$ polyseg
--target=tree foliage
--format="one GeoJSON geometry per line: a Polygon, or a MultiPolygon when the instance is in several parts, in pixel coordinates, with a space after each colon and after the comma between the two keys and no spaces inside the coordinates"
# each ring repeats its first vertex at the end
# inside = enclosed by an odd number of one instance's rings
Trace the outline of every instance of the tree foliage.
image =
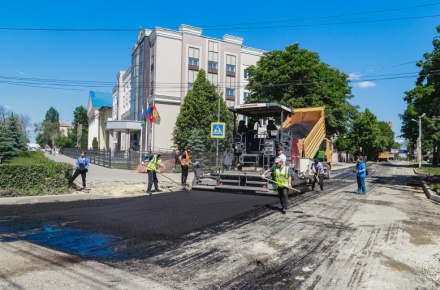
{"type": "Polygon", "coordinates": [[[87,148],[88,138],[88,120],[87,111],[85,107],[81,106],[77,107],[76,107],[73,113],[74,117],[73,124],[73,129],[69,132],[68,136],[74,146],[76,146],[78,141],[77,139],[78,133],[78,125],[81,124],[82,126],[81,138],[80,139],[79,146],[82,148],[87,148]]]}
{"type": "Polygon", "coordinates": [[[14,149],[14,139],[10,136],[10,132],[8,127],[4,124],[0,124],[0,157],[2,161],[11,159],[17,155],[16,149],[15,151],[14,149]]]}
{"type": "Polygon", "coordinates": [[[410,149],[416,149],[417,139],[419,134],[418,121],[421,116],[424,135],[422,139],[422,152],[426,153],[430,148],[434,154],[434,164],[438,164],[439,157],[440,137],[440,122],[438,117],[440,116],[440,74],[437,73],[440,69],[440,26],[436,27],[437,34],[433,40],[433,52],[423,54],[423,60],[417,62],[416,65],[420,70],[415,86],[412,90],[405,92],[404,100],[406,101],[407,107],[404,112],[400,117],[402,121],[402,137],[408,139],[410,149]]]}
{"type": "Polygon", "coordinates": [[[7,121],[8,127],[9,135],[13,140],[13,145],[14,149],[19,150],[27,150],[27,140],[24,134],[16,116],[12,114],[11,115],[8,119],[8,123],[7,121]]]}
{"type": "Polygon", "coordinates": [[[34,124],[34,132],[37,133],[36,141],[43,149],[47,144],[51,147],[55,145],[55,137],[59,134],[60,130],[59,118],[59,114],[52,106],[46,113],[45,118],[43,122],[34,124]]]}
{"type": "Polygon", "coordinates": [[[216,92],[214,86],[206,79],[205,70],[200,70],[194,83],[191,91],[186,95],[175,125],[173,132],[174,143],[180,151],[183,151],[188,144],[194,130],[198,130],[198,134],[206,150],[213,151],[216,146],[216,140],[210,138],[210,129],[211,122],[217,122],[218,103],[220,99],[220,122],[226,122],[226,138],[219,141],[221,150],[230,146],[232,137],[233,118],[233,114],[227,110],[226,104],[222,97],[216,92]]]}
{"type": "Polygon", "coordinates": [[[349,83],[348,75],[320,61],[319,54],[300,48],[298,43],[286,47],[285,51],[277,50],[265,53],[255,65],[246,69],[249,75],[249,83],[246,88],[251,92],[250,96],[246,99],[246,103],[259,102],[275,102],[293,108],[320,106],[325,106],[326,127],[328,136],[344,134],[351,118],[357,113],[357,107],[350,104],[348,100],[353,97],[349,83]]]}

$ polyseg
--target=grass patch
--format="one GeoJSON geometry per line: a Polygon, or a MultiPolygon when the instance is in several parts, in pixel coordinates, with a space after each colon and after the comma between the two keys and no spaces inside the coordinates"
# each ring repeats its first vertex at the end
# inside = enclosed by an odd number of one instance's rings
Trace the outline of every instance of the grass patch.
{"type": "Polygon", "coordinates": [[[422,169],[423,172],[430,175],[430,176],[427,177],[426,180],[430,185],[430,186],[438,192],[440,192],[440,167],[431,165],[423,165],[421,169],[422,169]]]}

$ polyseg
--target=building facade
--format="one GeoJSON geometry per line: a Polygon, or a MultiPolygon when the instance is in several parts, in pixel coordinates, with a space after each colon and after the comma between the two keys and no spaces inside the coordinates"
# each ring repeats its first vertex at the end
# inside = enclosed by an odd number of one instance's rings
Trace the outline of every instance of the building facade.
{"type": "Polygon", "coordinates": [[[156,27],[151,30],[139,30],[138,41],[132,49],[131,76],[131,92],[129,112],[129,119],[133,121],[140,121],[143,110],[155,105],[161,117],[160,125],[148,123],[139,135],[133,136],[141,146],[141,150],[156,150],[167,149],[173,146],[172,134],[178,114],[185,97],[195,80],[200,69],[205,70],[208,80],[217,87],[218,92],[222,94],[229,107],[241,103],[250,93],[244,89],[247,83],[246,68],[257,63],[264,51],[242,45],[243,39],[235,36],[226,35],[220,40],[201,35],[203,29],[182,24],[178,31],[156,27]]]}
{"type": "Polygon", "coordinates": [[[88,148],[93,148],[93,139],[97,137],[98,145],[98,149],[106,149],[111,148],[110,145],[113,141],[112,137],[107,129],[107,122],[112,120],[112,93],[89,91],[89,97],[87,111],[88,120],[89,124],[88,133],[88,148]]]}

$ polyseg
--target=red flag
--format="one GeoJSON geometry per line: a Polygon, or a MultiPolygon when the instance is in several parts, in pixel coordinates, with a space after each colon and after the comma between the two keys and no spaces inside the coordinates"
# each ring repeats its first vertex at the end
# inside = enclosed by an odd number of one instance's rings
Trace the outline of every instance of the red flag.
{"type": "Polygon", "coordinates": [[[151,122],[155,123],[155,124],[159,125],[161,120],[160,116],[156,107],[154,103],[151,111],[151,122]]]}

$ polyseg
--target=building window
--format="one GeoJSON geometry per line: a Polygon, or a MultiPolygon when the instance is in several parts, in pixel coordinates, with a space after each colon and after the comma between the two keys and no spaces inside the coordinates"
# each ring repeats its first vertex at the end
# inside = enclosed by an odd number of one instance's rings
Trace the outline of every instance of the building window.
{"type": "Polygon", "coordinates": [[[192,66],[197,66],[197,68],[199,64],[199,60],[195,58],[191,58],[190,56],[189,61],[189,65],[192,66]]]}
{"type": "Polygon", "coordinates": [[[208,61],[208,73],[217,74],[218,72],[218,62],[210,61],[208,61]]]}
{"type": "Polygon", "coordinates": [[[218,42],[210,41],[208,43],[208,73],[217,74],[218,72],[218,59],[219,61],[218,52],[218,42]]]}
{"type": "Polygon", "coordinates": [[[236,57],[231,55],[226,55],[226,75],[231,77],[235,77],[236,67],[236,57]]]}
{"type": "Polygon", "coordinates": [[[212,84],[215,86],[218,86],[218,74],[208,73],[208,79],[211,83],[212,84]]]}
{"type": "Polygon", "coordinates": [[[152,95],[154,92],[154,81],[151,81],[150,88],[150,94],[152,95]]]}
{"type": "Polygon", "coordinates": [[[245,68],[244,73],[244,79],[248,79],[249,75],[247,70],[245,68]]]}
{"type": "Polygon", "coordinates": [[[243,95],[243,100],[244,100],[251,94],[248,92],[244,92],[243,95]]]}
{"type": "Polygon", "coordinates": [[[189,47],[188,56],[188,69],[198,71],[199,69],[199,49],[191,47],[189,47]]]}
{"type": "Polygon", "coordinates": [[[191,70],[189,70],[188,73],[188,90],[192,90],[193,86],[193,84],[195,81],[197,77],[197,71],[191,70]]]}
{"type": "Polygon", "coordinates": [[[230,88],[226,88],[226,100],[233,101],[235,101],[235,89],[230,88]]]}

